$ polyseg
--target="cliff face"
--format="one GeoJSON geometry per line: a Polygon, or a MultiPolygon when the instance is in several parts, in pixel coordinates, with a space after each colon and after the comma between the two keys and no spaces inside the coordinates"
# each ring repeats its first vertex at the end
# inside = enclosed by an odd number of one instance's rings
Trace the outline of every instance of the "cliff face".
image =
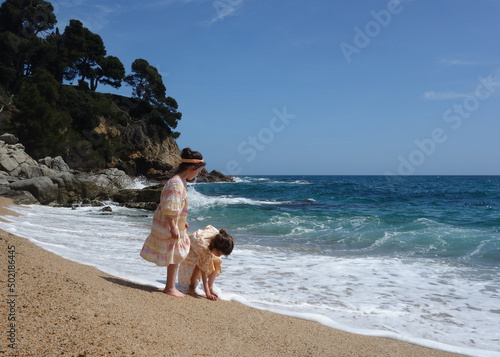
{"type": "MultiPolygon", "coordinates": [[[[134,177],[143,176],[150,180],[163,182],[167,180],[171,177],[181,161],[180,154],[180,150],[175,140],[171,137],[163,137],[159,135],[154,125],[149,125],[143,122],[138,122],[131,125],[123,126],[118,126],[114,125],[105,119],[101,117],[101,124],[93,130],[95,134],[103,135],[108,140],[120,141],[123,147],[128,148],[123,151],[119,159],[114,159],[106,166],[109,168],[117,168],[134,177]]],[[[233,179],[215,170],[209,172],[204,168],[198,177],[197,182],[232,182],[233,179]]]]}
{"type": "Polygon", "coordinates": [[[84,138],[79,142],[63,157],[71,169],[90,171],[107,168],[117,168],[124,171],[131,176],[144,176],[152,180],[165,178],[180,162],[180,151],[174,139],[166,135],[159,135],[160,130],[154,125],[149,125],[142,121],[130,119],[126,124],[119,124],[102,116],[99,119],[99,125],[89,131],[82,133],[84,138]],[[91,164],[97,155],[98,159],[94,165],[91,164]]]}
{"type": "Polygon", "coordinates": [[[171,137],[161,137],[155,133],[155,127],[147,125],[143,123],[138,123],[131,125],[118,127],[107,125],[103,118],[100,126],[93,130],[99,133],[105,133],[110,139],[120,141],[124,148],[119,157],[108,164],[109,167],[115,167],[121,169],[131,176],[144,176],[150,179],[161,179],[168,175],[177,167],[180,162],[180,151],[175,140],[171,137]]]}
{"type": "Polygon", "coordinates": [[[163,179],[171,175],[172,171],[177,167],[180,162],[180,151],[174,138],[168,135],[164,128],[160,128],[149,120],[133,119],[141,117],[140,110],[141,102],[136,99],[114,95],[113,100],[116,105],[128,118],[125,125],[117,124],[102,118],[99,126],[94,129],[95,134],[104,135],[107,140],[120,141],[121,148],[117,159],[107,165],[115,168],[116,167],[124,171],[131,176],[145,176],[149,179],[163,179]]]}

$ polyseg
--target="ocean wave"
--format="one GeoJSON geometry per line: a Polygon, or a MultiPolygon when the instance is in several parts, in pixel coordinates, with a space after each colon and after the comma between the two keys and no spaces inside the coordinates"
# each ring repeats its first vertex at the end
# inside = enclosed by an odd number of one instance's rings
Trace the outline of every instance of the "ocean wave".
{"type": "Polygon", "coordinates": [[[469,257],[473,260],[477,260],[488,263],[494,265],[498,265],[500,262],[500,238],[494,238],[482,241],[473,252],[470,253],[469,257]]]}
{"type": "Polygon", "coordinates": [[[234,181],[237,183],[259,183],[278,184],[282,184],[291,185],[295,184],[302,185],[308,185],[313,184],[305,179],[283,180],[279,178],[257,177],[243,176],[245,177],[233,177],[234,181]]]}
{"type": "Polygon", "coordinates": [[[197,209],[208,208],[221,207],[233,205],[252,205],[256,206],[263,205],[271,205],[282,204],[277,201],[269,201],[255,200],[243,197],[237,197],[224,195],[218,196],[210,196],[204,195],[196,190],[191,184],[188,188],[189,200],[189,205],[190,209],[197,209]]]}
{"type": "Polygon", "coordinates": [[[277,181],[270,181],[270,183],[277,184],[283,184],[292,185],[296,184],[301,185],[307,185],[311,184],[311,183],[305,180],[301,180],[289,181],[275,180],[277,181]]]}

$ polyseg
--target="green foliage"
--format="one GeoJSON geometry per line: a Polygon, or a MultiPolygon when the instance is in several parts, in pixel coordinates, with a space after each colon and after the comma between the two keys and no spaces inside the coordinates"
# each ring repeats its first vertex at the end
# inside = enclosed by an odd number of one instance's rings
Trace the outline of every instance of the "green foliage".
{"type": "Polygon", "coordinates": [[[111,121],[121,125],[126,125],[128,116],[116,106],[109,95],[80,90],[73,86],[62,86],[60,92],[61,94],[59,104],[60,108],[68,112],[73,119],[73,128],[79,131],[90,131],[99,125],[101,117],[109,118],[111,121]]]}
{"type": "Polygon", "coordinates": [[[64,55],[65,61],[67,65],[64,74],[64,78],[68,80],[73,80],[77,75],[81,75],[79,82],[82,86],[88,79],[89,83],[89,87],[92,91],[96,90],[99,82],[107,84],[116,88],[120,87],[121,83],[125,76],[125,70],[123,65],[117,57],[111,56],[106,56],[106,50],[103,42],[100,36],[85,28],[81,22],[77,20],[70,20],[70,24],[66,27],[62,37],[62,41],[65,50],[64,55]]]}
{"type": "Polygon", "coordinates": [[[89,30],[78,20],[71,20],[62,33],[55,29],[56,19],[52,3],[41,0],[5,0],[0,6],[0,95],[1,99],[0,108],[8,108],[8,116],[5,110],[0,117],[0,130],[8,131],[18,136],[29,154],[36,158],[62,155],[73,168],[88,169],[100,168],[121,159],[127,160],[126,154],[134,150],[129,141],[123,139],[116,133],[117,127],[126,137],[136,135],[142,144],[144,135],[153,140],[162,140],[169,136],[177,138],[180,133],[172,131],[182,116],[174,99],[166,96],[166,89],[159,71],[143,59],[136,59],[132,65],[132,75],[125,76],[125,68],[118,58],[107,54],[102,38],[89,30]],[[132,86],[134,98],[129,98],[95,92],[100,82],[118,89],[123,81],[132,86]],[[103,122],[116,129],[112,136],[96,129],[103,122]],[[62,85],[64,81],[79,81],[77,86],[62,85]],[[134,135],[134,128],[139,128],[140,133],[134,135]]]}
{"type": "Polygon", "coordinates": [[[19,80],[22,76],[20,63],[22,59],[19,54],[19,49],[22,39],[10,32],[6,31],[4,32],[0,32],[0,79],[2,86],[8,90],[15,87],[19,80]]]}
{"type": "Polygon", "coordinates": [[[95,99],[94,104],[95,109],[97,113],[101,116],[110,119],[111,122],[124,126],[128,124],[130,117],[123,111],[117,106],[113,100],[113,96],[108,94],[94,93],[93,95],[95,99]]]}
{"type": "Polygon", "coordinates": [[[100,141],[93,138],[92,135],[87,132],[82,133],[76,132],[71,132],[68,136],[70,144],[67,153],[64,157],[66,163],[72,167],[84,170],[104,169],[106,163],[104,159],[95,148],[99,146],[100,141]]]}
{"type": "Polygon", "coordinates": [[[24,76],[33,74],[35,69],[33,61],[37,58],[35,54],[43,44],[41,38],[48,30],[53,29],[57,19],[53,13],[53,6],[48,2],[40,0],[6,0],[0,7],[0,74],[3,86],[9,90],[17,90],[20,86],[24,76]]]}
{"type": "Polygon", "coordinates": [[[64,134],[68,126],[71,125],[72,119],[67,113],[58,109],[57,107],[59,83],[54,79],[48,71],[41,69],[36,71],[34,76],[25,80],[18,95],[14,97],[14,103],[18,110],[14,116],[11,124],[14,131],[26,148],[26,150],[36,157],[52,156],[64,150],[64,134]]]}
{"type": "Polygon", "coordinates": [[[133,94],[146,103],[142,107],[148,107],[143,118],[149,122],[158,126],[161,130],[165,130],[167,135],[178,137],[180,135],[171,131],[177,127],[177,121],[181,119],[182,114],[177,111],[178,107],[177,103],[172,97],[166,97],[166,89],[161,76],[156,68],[152,66],[144,59],[136,59],[132,65],[132,70],[133,74],[125,77],[125,81],[133,87],[133,94]]]}
{"type": "Polygon", "coordinates": [[[102,58],[98,61],[99,67],[95,69],[91,87],[92,90],[95,91],[97,87],[98,81],[109,85],[115,88],[119,88],[121,85],[121,83],[125,76],[125,71],[124,67],[122,63],[117,57],[111,56],[106,57],[102,58]]]}
{"type": "Polygon", "coordinates": [[[53,28],[56,22],[56,18],[53,12],[54,9],[51,3],[43,0],[7,0],[0,6],[0,31],[8,31],[16,35],[26,38],[33,38],[46,31],[53,28]]]}
{"type": "Polygon", "coordinates": [[[155,103],[164,98],[166,91],[162,78],[157,69],[149,64],[145,59],[136,59],[132,65],[132,70],[133,74],[125,77],[125,81],[130,85],[133,86],[133,95],[148,102],[155,103]]]}
{"type": "Polygon", "coordinates": [[[79,90],[71,86],[63,86],[61,89],[60,108],[68,112],[73,119],[73,128],[78,131],[86,130],[90,130],[99,125],[99,114],[96,109],[94,103],[94,99],[90,93],[91,92],[79,90]]]}

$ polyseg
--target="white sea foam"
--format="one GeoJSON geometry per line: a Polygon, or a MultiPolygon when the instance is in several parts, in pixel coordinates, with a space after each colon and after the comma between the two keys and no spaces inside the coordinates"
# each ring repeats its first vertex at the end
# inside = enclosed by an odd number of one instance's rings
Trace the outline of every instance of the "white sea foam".
{"type": "Polygon", "coordinates": [[[296,184],[311,184],[311,183],[305,180],[297,180],[292,183],[296,184]]]}
{"type": "Polygon", "coordinates": [[[155,185],[156,185],[156,183],[149,181],[146,177],[142,176],[141,176],[134,178],[132,187],[127,187],[130,189],[141,189],[155,185]]]}
{"type": "Polygon", "coordinates": [[[269,180],[270,183],[277,184],[295,185],[297,184],[300,185],[307,185],[311,184],[311,183],[305,180],[286,181],[276,180],[269,180]]]}
{"type": "MultiPolygon", "coordinates": [[[[223,273],[216,283],[221,292],[221,298],[240,302],[258,308],[319,322],[325,325],[355,333],[393,338],[439,349],[476,356],[500,356],[498,328],[500,321],[498,311],[500,278],[498,274],[483,280],[481,271],[468,267],[453,266],[438,260],[409,260],[369,257],[335,257],[300,253],[267,247],[238,244],[232,255],[224,259],[223,273]]],[[[115,276],[157,287],[164,287],[166,270],[145,261],[138,255],[144,240],[149,233],[152,212],[113,207],[113,215],[102,215],[99,208],[82,207],[76,209],[30,206],[30,208],[11,207],[23,216],[7,218],[12,222],[0,222],[0,228],[31,240],[42,247],[71,260],[90,265],[115,276]]],[[[204,195],[203,200],[213,199],[204,195]]],[[[213,198],[227,200],[234,198],[213,198]]],[[[297,222],[298,227],[305,222],[297,222]]]]}
{"type": "Polygon", "coordinates": [[[247,177],[235,177],[237,176],[233,177],[233,181],[236,183],[247,183],[251,182],[251,179],[247,177]]]}
{"type": "Polygon", "coordinates": [[[277,180],[273,178],[259,177],[250,177],[246,176],[248,177],[235,177],[233,178],[234,182],[239,183],[253,183],[251,182],[278,184],[312,184],[306,180],[285,181],[281,180],[277,180]]]}
{"type": "Polygon", "coordinates": [[[285,253],[281,250],[269,251],[242,248],[237,250],[231,260],[237,260],[239,264],[228,264],[227,275],[221,283],[223,291],[230,290],[234,293],[245,296],[246,301],[253,306],[316,320],[320,314],[322,323],[351,332],[389,337],[413,342],[435,348],[475,355],[488,355],[492,349],[491,355],[499,355],[497,326],[499,322],[498,314],[494,313],[499,300],[497,291],[485,291],[486,281],[482,281],[474,272],[428,260],[422,261],[404,261],[396,259],[354,258],[335,258],[324,256],[285,253]]]}
{"type": "Polygon", "coordinates": [[[267,205],[280,204],[279,202],[269,201],[265,201],[253,200],[248,198],[242,197],[235,197],[222,195],[218,196],[210,196],[204,195],[195,190],[194,185],[189,185],[188,189],[189,201],[189,208],[193,209],[221,207],[231,205],[267,205]]]}

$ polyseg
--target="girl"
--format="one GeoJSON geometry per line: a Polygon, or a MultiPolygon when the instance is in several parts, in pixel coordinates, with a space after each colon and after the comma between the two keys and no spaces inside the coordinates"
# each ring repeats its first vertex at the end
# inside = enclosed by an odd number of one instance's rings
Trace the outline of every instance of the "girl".
{"type": "Polygon", "coordinates": [[[205,165],[202,155],[198,151],[193,151],[189,148],[184,148],[181,153],[181,163],[176,171],[175,175],[166,183],[162,191],[160,202],[155,212],[150,233],[143,246],[140,254],[143,258],[160,266],[168,266],[166,284],[165,288],[163,292],[169,295],[181,298],[186,296],[176,289],[175,282],[179,264],[184,260],[189,252],[190,240],[186,232],[189,226],[186,221],[188,211],[187,180],[192,180],[197,177],[200,172],[205,165]]]}
{"type": "Polygon", "coordinates": [[[220,275],[222,262],[221,255],[227,256],[231,254],[234,246],[233,238],[223,229],[219,230],[210,225],[203,230],[199,230],[194,233],[188,234],[191,241],[190,251],[186,259],[181,263],[178,276],[179,286],[189,286],[189,294],[195,294],[195,289],[197,285],[200,273],[204,289],[207,299],[216,301],[218,296],[213,292],[213,285],[216,277],[220,275]]]}

